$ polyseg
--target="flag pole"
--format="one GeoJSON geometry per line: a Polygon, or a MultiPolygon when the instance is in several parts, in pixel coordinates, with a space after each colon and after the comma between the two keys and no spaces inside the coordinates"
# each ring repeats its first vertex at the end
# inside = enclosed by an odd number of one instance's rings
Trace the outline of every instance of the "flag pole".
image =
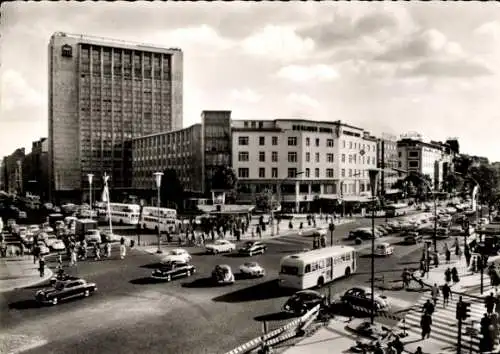
{"type": "Polygon", "coordinates": [[[111,214],[110,203],[110,197],[109,193],[108,182],[109,176],[105,173],[103,177],[104,179],[104,193],[103,193],[106,200],[107,206],[107,211],[109,224],[110,234],[113,235],[112,224],[111,214]]]}

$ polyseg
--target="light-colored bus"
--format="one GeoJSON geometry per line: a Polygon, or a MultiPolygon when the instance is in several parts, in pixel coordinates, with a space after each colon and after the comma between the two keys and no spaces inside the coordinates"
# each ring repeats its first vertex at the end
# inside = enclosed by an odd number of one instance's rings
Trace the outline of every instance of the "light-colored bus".
{"type": "Polygon", "coordinates": [[[161,208],[146,206],[143,207],[141,220],[140,222],[143,229],[150,230],[155,230],[157,233],[159,228],[161,232],[176,232],[181,222],[177,218],[177,212],[175,209],[167,208],[161,208]]]}
{"type": "MultiPolygon", "coordinates": [[[[140,205],[136,204],[114,203],[110,203],[110,209],[111,219],[112,223],[132,225],[136,225],[139,223],[140,211],[140,205]]],[[[100,218],[108,222],[108,214],[106,209],[99,208],[99,212],[100,218]]]]}
{"type": "Polygon", "coordinates": [[[403,216],[407,214],[409,212],[410,208],[407,204],[402,203],[398,203],[396,204],[392,204],[385,207],[385,216],[388,217],[392,217],[403,216]]]}
{"type": "Polygon", "coordinates": [[[280,287],[296,289],[308,289],[313,287],[322,285],[342,277],[346,277],[356,272],[357,268],[357,255],[356,251],[353,247],[336,245],[337,246],[328,247],[286,256],[281,259],[279,278],[280,287]]]}

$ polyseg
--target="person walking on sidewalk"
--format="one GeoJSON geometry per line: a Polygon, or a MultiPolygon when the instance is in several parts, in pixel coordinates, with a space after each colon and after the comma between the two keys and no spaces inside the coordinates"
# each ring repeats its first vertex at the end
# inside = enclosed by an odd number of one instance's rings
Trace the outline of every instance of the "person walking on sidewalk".
{"type": "Polygon", "coordinates": [[[453,267],[451,271],[452,275],[452,279],[453,283],[457,284],[460,280],[457,269],[456,267],[453,267]]]}
{"type": "Polygon", "coordinates": [[[431,329],[432,323],[432,318],[431,314],[427,313],[424,313],[421,318],[421,322],[420,322],[422,333],[422,340],[426,338],[430,338],[431,329]]]}
{"type": "Polygon", "coordinates": [[[95,259],[96,261],[101,259],[100,254],[100,245],[97,243],[95,243],[94,246],[95,259]]]}
{"type": "Polygon", "coordinates": [[[493,294],[493,292],[491,292],[490,295],[486,296],[485,300],[484,301],[485,305],[488,315],[492,313],[495,307],[496,300],[493,294]]]}
{"type": "Polygon", "coordinates": [[[410,279],[410,275],[407,268],[405,268],[402,274],[402,277],[403,289],[407,289],[409,286],[410,279]]]}
{"type": "Polygon", "coordinates": [[[422,349],[422,347],[418,346],[414,354],[423,354],[422,349]]]}
{"type": "Polygon", "coordinates": [[[106,258],[110,258],[111,254],[111,243],[109,242],[107,242],[105,246],[106,254],[106,258]]]}
{"type": "Polygon", "coordinates": [[[77,262],[77,254],[78,252],[77,247],[73,247],[71,251],[70,258],[70,266],[76,266],[77,262]]]}
{"type": "Polygon", "coordinates": [[[450,283],[452,280],[452,273],[450,268],[448,267],[445,271],[445,281],[446,283],[450,283]]]}
{"type": "Polygon", "coordinates": [[[449,264],[451,259],[451,253],[449,249],[447,248],[449,247],[446,247],[445,254],[446,263],[449,264]]]}
{"type": "Polygon", "coordinates": [[[450,286],[449,287],[448,283],[445,283],[442,287],[441,291],[443,295],[443,306],[445,309],[447,305],[448,305],[450,297],[452,298],[452,294],[450,286]]]}
{"type": "Polygon", "coordinates": [[[125,242],[121,242],[120,247],[120,259],[124,259],[126,255],[126,249],[125,242]]]}
{"type": "Polygon", "coordinates": [[[426,303],[424,303],[423,308],[423,313],[426,314],[432,315],[435,309],[435,307],[432,303],[430,299],[427,299],[426,303]]]}
{"type": "Polygon", "coordinates": [[[39,268],[40,278],[42,278],[44,277],[45,267],[45,260],[43,256],[42,255],[39,259],[39,268]]]}
{"type": "Polygon", "coordinates": [[[436,283],[435,283],[431,290],[431,296],[435,307],[437,304],[437,303],[440,291],[439,292],[439,288],[436,283]]]}

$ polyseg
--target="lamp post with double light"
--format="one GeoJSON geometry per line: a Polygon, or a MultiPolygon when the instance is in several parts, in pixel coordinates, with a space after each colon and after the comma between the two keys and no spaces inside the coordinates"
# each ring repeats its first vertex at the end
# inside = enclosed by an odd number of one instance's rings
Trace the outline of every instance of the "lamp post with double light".
{"type": "Polygon", "coordinates": [[[163,173],[164,172],[154,172],[154,174],[157,190],[157,218],[158,222],[157,231],[158,232],[157,237],[157,251],[156,253],[160,254],[162,253],[161,246],[161,239],[160,210],[160,191],[163,173]]]}
{"type": "Polygon", "coordinates": [[[92,210],[93,212],[92,203],[92,190],[93,174],[87,174],[89,186],[89,195],[90,213],[90,219],[92,219],[92,210]]]}

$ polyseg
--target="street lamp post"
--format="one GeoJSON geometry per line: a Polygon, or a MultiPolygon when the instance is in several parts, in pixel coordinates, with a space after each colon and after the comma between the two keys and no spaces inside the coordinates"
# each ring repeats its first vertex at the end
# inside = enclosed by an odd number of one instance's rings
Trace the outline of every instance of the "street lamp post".
{"type": "Polygon", "coordinates": [[[379,171],[378,169],[368,169],[369,174],[370,184],[372,195],[372,225],[371,248],[371,324],[374,324],[375,311],[374,300],[374,294],[375,290],[374,288],[375,266],[375,209],[376,187],[376,182],[379,171]]]}
{"type": "Polygon", "coordinates": [[[160,218],[160,193],[161,181],[163,174],[163,172],[154,172],[154,174],[157,190],[157,210],[158,224],[157,229],[158,227],[157,244],[157,251],[156,253],[160,254],[162,253],[160,241],[161,241],[161,237],[160,218]]]}
{"type": "Polygon", "coordinates": [[[90,219],[92,219],[92,190],[93,174],[87,174],[89,186],[89,195],[90,213],[90,219]]]}

